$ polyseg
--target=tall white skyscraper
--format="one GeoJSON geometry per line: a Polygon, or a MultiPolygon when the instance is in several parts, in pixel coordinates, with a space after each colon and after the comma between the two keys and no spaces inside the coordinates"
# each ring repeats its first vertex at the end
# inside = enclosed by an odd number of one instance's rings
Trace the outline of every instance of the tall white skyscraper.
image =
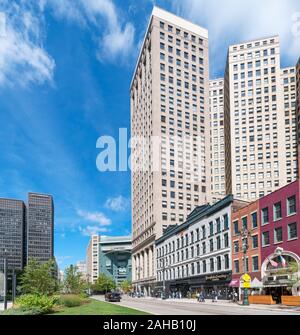
{"type": "Polygon", "coordinates": [[[137,289],[149,294],[154,289],[155,277],[155,265],[154,261],[155,241],[170,224],[182,223],[194,207],[210,202],[210,178],[209,96],[208,31],[192,23],[154,6],[131,84],[131,133],[133,138],[143,138],[146,142],[142,145],[132,145],[132,211],[133,257],[132,261],[133,283],[137,289]]]}
{"type": "Polygon", "coordinates": [[[272,192],[287,183],[286,165],[285,117],[282,76],[280,65],[280,45],[278,36],[274,36],[233,45],[229,47],[225,76],[224,91],[225,153],[226,157],[225,162],[226,189],[228,194],[232,193],[237,197],[246,200],[254,200],[272,192]]]}

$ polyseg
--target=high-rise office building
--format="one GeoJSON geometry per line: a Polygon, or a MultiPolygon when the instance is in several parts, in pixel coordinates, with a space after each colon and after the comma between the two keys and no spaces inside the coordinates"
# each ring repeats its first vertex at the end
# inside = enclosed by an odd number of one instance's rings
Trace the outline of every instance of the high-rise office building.
{"type": "Polygon", "coordinates": [[[299,59],[296,66],[296,111],[297,127],[297,131],[298,149],[298,175],[300,179],[300,57],[299,59]]]}
{"type": "Polygon", "coordinates": [[[285,139],[286,169],[286,178],[287,176],[286,184],[290,183],[296,180],[298,176],[298,167],[297,146],[297,142],[296,103],[296,68],[294,67],[282,68],[282,81],[284,98],[285,128],[285,139]]]}
{"type": "Polygon", "coordinates": [[[211,151],[211,185],[212,201],[215,202],[222,199],[226,195],[225,178],[225,155],[224,132],[224,79],[216,79],[214,80],[210,80],[210,129],[211,151]]]}
{"type": "Polygon", "coordinates": [[[150,294],[153,290],[155,279],[154,246],[155,238],[159,238],[170,224],[183,223],[187,216],[195,206],[205,204],[210,201],[210,151],[209,128],[209,73],[208,50],[208,31],[192,23],[159,8],[154,7],[134,73],[131,85],[131,134],[133,138],[143,138],[146,143],[141,147],[137,145],[132,145],[132,221],[133,243],[133,282],[146,294],[150,294]],[[157,147],[157,138],[160,143],[157,147]]]}
{"type": "Polygon", "coordinates": [[[45,262],[54,257],[54,208],[52,196],[43,194],[33,193],[28,193],[27,216],[27,222],[26,233],[27,237],[26,254],[27,261],[31,258],[41,262],[45,262]]]}
{"type": "Polygon", "coordinates": [[[22,270],[24,265],[24,243],[25,221],[25,206],[23,201],[10,199],[0,199],[0,272],[3,271],[3,262],[4,258],[7,258],[7,266],[9,271],[14,270],[22,270]]]}
{"type": "Polygon", "coordinates": [[[99,239],[101,238],[97,235],[92,235],[89,242],[87,249],[86,257],[87,277],[88,281],[92,283],[95,283],[99,275],[99,239]]]}
{"type": "Polygon", "coordinates": [[[225,166],[226,188],[227,193],[246,200],[254,200],[268,194],[287,183],[286,169],[285,140],[285,120],[283,96],[283,87],[281,79],[280,58],[280,45],[278,36],[274,36],[233,45],[229,47],[225,74],[224,95],[225,147],[225,166]]]}

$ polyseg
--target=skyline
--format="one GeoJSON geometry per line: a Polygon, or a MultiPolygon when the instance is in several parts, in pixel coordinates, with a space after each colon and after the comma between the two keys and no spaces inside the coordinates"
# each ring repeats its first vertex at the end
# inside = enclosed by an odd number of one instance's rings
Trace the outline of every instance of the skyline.
{"type": "MultiPolygon", "coordinates": [[[[134,1],[127,1],[126,5],[110,1],[76,1],[62,1],[59,6],[54,0],[39,1],[39,9],[30,1],[21,5],[15,15],[26,12],[22,22],[15,16],[13,21],[6,19],[10,40],[0,50],[0,121],[7,126],[0,129],[1,146],[0,197],[19,198],[24,199],[28,191],[53,194],[55,209],[55,255],[61,268],[85,258],[85,252],[88,242],[88,233],[97,232],[106,235],[129,235],[131,223],[130,200],[130,172],[100,173],[96,167],[96,158],[100,151],[96,147],[96,140],[104,134],[118,138],[119,128],[130,128],[129,88],[137,58],[138,47],[143,39],[148,19],[151,13],[153,1],[143,1],[145,6],[134,7],[134,1]],[[26,27],[24,34],[19,33],[19,27],[26,27]],[[107,21],[108,31],[103,26],[103,20],[107,21]],[[16,46],[20,46],[21,53],[16,52],[16,46]],[[34,15],[37,10],[39,14],[38,18],[34,15]]],[[[272,10],[286,17],[274,32],[275,18],[258,36],[259,23],[256,31],[244,29],[223,40],[214,26],[221,27],[222,20],[215,21],[212,14],[217,2],[204,6],[203,16],[192,9],[189,16],[186,9],[202,7],[205,1],[155,1],[157,5],[209,29],[211,79],[218,78],[223,75],[228,45],[251,39],[263,37],[270,28],[270,36],[281,32],[282,67],[295,65],[300,51],[293,45],[299,43],[300,36],[293,36],[292,17],[298,10],[296,1],[278,1],[272,10]],[[297,40],[287,48],[287,41],[297,40]],[[206,26],[206,20],[212,21],[206,26]]],[[[0,12],[12,11],[12,4],[23,3],[19,1],[1,1],[0,12]]],[[[229,24],[228,12],[235,1],[231,1],[224,15],[229,24]]],[[[236,30],[232,24],[230,31],[236,30]]]]}

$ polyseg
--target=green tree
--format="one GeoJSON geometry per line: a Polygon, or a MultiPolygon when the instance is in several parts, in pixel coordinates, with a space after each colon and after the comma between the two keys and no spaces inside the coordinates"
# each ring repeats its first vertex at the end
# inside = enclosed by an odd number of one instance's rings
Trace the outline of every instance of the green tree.
{"type": "Polygon", "coordinates": [[[96,281],[92,286],[92,290],[98,292],[107,292],[115,289],[116,287],[116,285],[112,277],[108,276],[105,274],[100,274],[100,275],[96,281]]]}
{"type": "Polygon", "coordinates": [[[86,285],[82,278],[82,276],[77,267],[73,265],[70,265],[70,266],[66,268],[65,273],[63,287],[65,292],[71,294],[78,294],[83,293],[84,290],[86,285]]]}
{"type": "Polygon", "coordinates": [[[38,261],[33,259],[29,259],[28,263],[24,270],[23,274],[21,276],[21,290],[23,294],[30,294],[45,295],[50,296],[57,292],[58,288],[58,283],[57,279],[54,275],[55,266],[55,261],[52,259],[47,262],[43,263],[38,262],[38,261]]]}
{"type": "Polygon", "coordinates": [[[121,281],[120,287],[123,292],[127,294],[128,293],[132,290],[132,285],[131,281],[127,280],[126,280],[122,282],[121,281]]]}

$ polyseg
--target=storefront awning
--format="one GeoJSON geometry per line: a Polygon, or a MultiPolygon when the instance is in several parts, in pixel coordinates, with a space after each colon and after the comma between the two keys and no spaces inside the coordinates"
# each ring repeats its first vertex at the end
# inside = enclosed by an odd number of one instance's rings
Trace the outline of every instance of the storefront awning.
{"type": "Polygon", "coordinates": [[[251,282],[250,287],[253,288],[263,288],[263,283],[260,281],[255,277],[251,282]]]}
{"type": "Polygon", "coordinates": [[[229,287],[239,287],[240,285],[240,280],[238,279],[234,279],[230,281],[232,282],[229,283],[229,287]]]}

